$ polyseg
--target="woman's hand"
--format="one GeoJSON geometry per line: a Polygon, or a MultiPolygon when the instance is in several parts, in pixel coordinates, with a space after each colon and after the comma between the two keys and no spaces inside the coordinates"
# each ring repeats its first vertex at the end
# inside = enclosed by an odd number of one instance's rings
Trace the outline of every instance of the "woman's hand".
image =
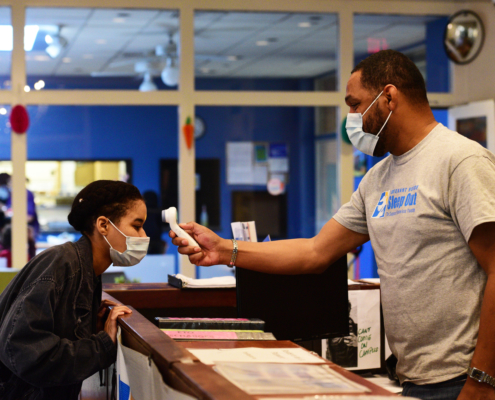
{"type": "Polygon", "coordinates": [[[105,323],[104,329],[108,334],[114,343],[116,343],[117,331],[117,318],[125,314],[130,314],[133,312],[126,306],[121,305],[117,306],[114,306],[111,310],[105,323]]]}
{"type": "Polygon", "coordinates": [[[115,306],[119,306],[122,304],[105,299],[103,299],[100,305],[97,316],[97,332],[99,332],[103,330],[109,313],[110,311],[109,307],[115,306]]]}
{"type": "Polygon", "coordinates": [[[188,255],[191,263],[200,266],[208,266],[220,264],[228,264],[232,253],[232,244],[229,240],[223,239],[207,228],[194,222],[190,222],[185,224],[179,224],[182,229],[195,239],[201,248],[189,246],[187,239],[180,238],[171,230],[168,235],[173,239],[172,243],[177,246],[180,254],[188,255]]]}

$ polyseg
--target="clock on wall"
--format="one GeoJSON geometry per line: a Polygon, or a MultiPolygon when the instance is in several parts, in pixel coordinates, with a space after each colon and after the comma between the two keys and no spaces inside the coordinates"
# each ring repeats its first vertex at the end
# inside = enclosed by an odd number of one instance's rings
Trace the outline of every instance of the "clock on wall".
{"type": "Polygon", "coordinates": [[[194,137],[196,140],[204,136],[205,132],[205,124],[203,119],[197,116],[195,116],[194,129],[194,137]]]}

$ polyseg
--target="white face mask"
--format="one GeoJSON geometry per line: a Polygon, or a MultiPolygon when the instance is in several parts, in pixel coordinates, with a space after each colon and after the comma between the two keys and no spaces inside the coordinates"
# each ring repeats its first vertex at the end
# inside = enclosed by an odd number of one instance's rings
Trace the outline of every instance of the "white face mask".
{"type": "Polygon", "coordinates": [[[391,110],[385,122],[379,132],[375,135],[363,131],[363,117],[366,113],[382,94],[383,90],[369,106],[363,114],[359,113],[348,113],[346,125],[346,130],[352,145],[365,154],[373,156],[376,145],[379,139],[379,135],[386,125],[392,113],[391,110]]]}
{"type": "Polygon", "coordinates": [[[124,234],[109,220],[109,221],[117,231],[126,237],[126,250],[122,253],[114,249],[109,242],[105,236],[102,237],[106,240],[110,247],[110,256],[114,266],[133,266],[137,264],[144,258],[147,253],[150,240],[150,237],[138,237],[128,236],[124,234]]]}

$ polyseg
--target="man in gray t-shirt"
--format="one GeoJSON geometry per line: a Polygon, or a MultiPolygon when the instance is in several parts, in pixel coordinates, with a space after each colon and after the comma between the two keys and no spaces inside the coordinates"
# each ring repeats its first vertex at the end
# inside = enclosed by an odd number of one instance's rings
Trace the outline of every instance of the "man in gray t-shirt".
{"type": "MultiPolygon", "coordinates": [[[[382,290],[382,302],[386,331],[392,351],[398,359],[397,373],[404,386],[403,395],[429,400],[495,400],[495,156],[484,148],[437,123],[428,104],[424,80],[416,66],[403,54],[387,49],[372,55],[358,64],[353,71],[347,85],[346,102],[350,108],[346,126],[350,139],[357,148],[370,155],[382,156],[389,152],[389,156],[369,171],[352,197],[314,238],[288,240],[265,243],[239,242],[236,266],[260,271],[284,274],[313,273],[321,272],[343,255],[370,240],[376,255],[382,290]]],[[[198,243],[200,247],[188,246],[188,242],[170,233],[181,254],[188,254],[191,262],[197,265],[229,264],[233,253],[231,241],[219,237],[209,230],[195,223],[180,224],[198,243]]]]}

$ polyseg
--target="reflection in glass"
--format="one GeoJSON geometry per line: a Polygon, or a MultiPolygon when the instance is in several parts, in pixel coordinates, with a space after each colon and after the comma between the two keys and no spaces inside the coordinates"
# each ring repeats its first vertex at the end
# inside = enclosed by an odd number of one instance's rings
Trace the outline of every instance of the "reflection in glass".
{"type": "Polygon", "coordinates": [[[336,14],[279,13],[251,12],[230,12],[196,11],[195,16],[195,62],[196,90],[337,90],[337,68],[338,18],[336,14]]]}
{"type": "Polygon", "coordinates": [[[393,49],[401,52],[410,58],[416,65],[421,72],[426,82],[428,92],[448,92],[450,88],[450,81],[448,60],[443,51],[443,36],[447,18],[436,16],[379,15],[373,14],[355,14],[354,19],[354,61],[355,65],[370,55],[381,50],[393,49]]]}
{"type": "Polygon", "coordinates": [[[26,13],[26,29],[30,26],[37,26],[39,30],[34,41],[32,50],[26,53],[26,65],[29,88],[37,90],[46,89],[121,89],[150,91],[176,89],[178,82],[178,70],[179,20],[177,11],[169,10],[92,9],[88,8],[27,8],[26,13]],[[43,87],[37,82],[43,82],[43,87]]]}

